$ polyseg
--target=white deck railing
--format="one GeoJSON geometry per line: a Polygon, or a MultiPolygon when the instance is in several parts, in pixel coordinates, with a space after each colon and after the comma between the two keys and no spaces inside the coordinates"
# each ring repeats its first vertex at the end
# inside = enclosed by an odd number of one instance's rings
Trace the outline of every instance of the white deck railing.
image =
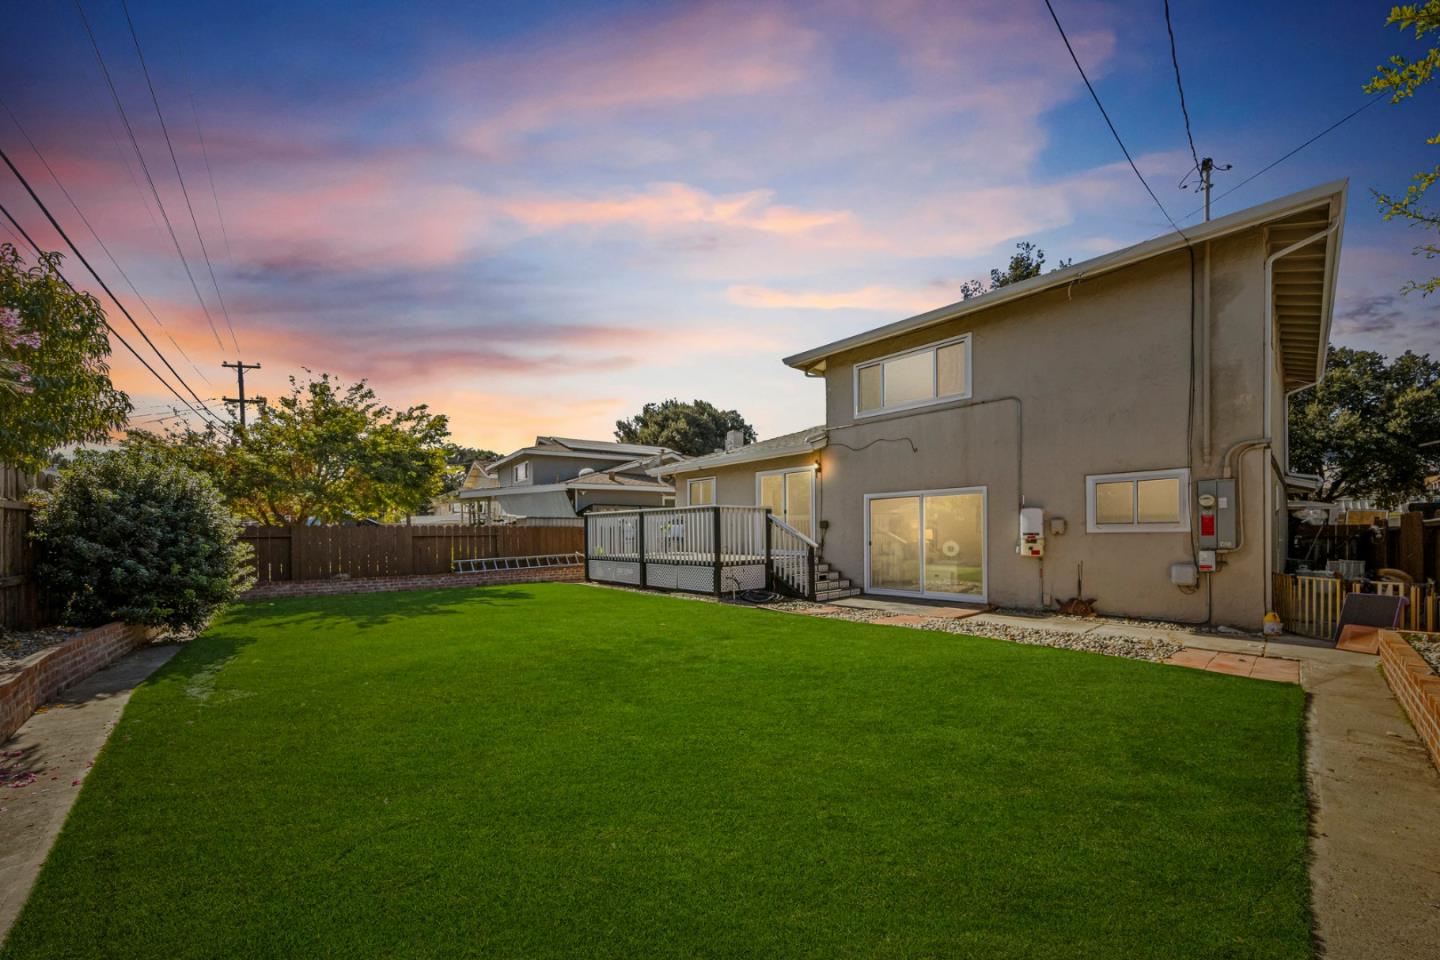
{"type": "Polygon", "coordinates": [[[716,593],[762,586],[813,598],[816,543],[773,516],[767,508],[722,505],[597,512],[586,516],[585,550],[587,578],[607,582],[716,593]]]}

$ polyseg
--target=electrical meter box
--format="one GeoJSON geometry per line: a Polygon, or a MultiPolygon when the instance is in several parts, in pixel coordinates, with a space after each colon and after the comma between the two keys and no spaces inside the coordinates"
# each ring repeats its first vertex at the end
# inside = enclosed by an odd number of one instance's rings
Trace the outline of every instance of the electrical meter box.
{"type": "Polygon", "coordinates": [[[1239,506],[1236,497],[1236,481],[1232,479],[1197,480],[1196,487],[1197,520],[1199,531],[1198,547],[1202,550],[1221,551],[1237,549],[1237,517],[1239,506]]]}
{"type": "Polygon", "coordinates": [[[1044,513],[1042,508],[1027,507],[1020,510],[1020,541],[1016,550],[1021,556],[1040,558],[1044,556],[1044,513]]]}

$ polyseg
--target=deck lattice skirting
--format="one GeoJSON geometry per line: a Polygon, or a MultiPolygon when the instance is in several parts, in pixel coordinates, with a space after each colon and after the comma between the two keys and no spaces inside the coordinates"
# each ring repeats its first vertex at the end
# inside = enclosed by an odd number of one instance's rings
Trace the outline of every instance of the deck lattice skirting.
{"type": "Polygon", "coordinates": [[[4,742],[32,716],[36,709],[67,688],[83,680],[137,647],[149,642],[159,634],[158,628],[124,624],[117,621],[75,635],[63,643],[35,653],[21,661],[14,669],[0,674],[0,742],[4,742]]]}

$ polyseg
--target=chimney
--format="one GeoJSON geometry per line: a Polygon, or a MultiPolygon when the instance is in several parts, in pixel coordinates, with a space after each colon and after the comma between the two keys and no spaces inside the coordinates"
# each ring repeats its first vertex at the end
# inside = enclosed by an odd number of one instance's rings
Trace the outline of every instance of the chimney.
{"type": "Polygon", "coordinates": [[[743,430],[737,429],[732,429],[726,432],[725,445],[725,452],[731,452],[738,449],[744,445],[744,434],[743,430]]]}

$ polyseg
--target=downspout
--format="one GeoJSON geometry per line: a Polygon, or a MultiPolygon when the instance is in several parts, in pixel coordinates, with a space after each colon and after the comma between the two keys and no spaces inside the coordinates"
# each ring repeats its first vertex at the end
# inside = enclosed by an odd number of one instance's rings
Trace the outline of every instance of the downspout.
{"type": "MultiPolygon", "coordinates": [[[[1250,449],[1261,448],[1269,449],[1274,445],[1271,434],[1272,382],[1274,370],[1273,266],[1279,259],[1333,235],[1339,225],[1338,219],[1332,217],[1329,226],[1268,256],[1264,264],[1263,395],[1263,419],[1261,436],[1232,444],[1225,454],[1222,477],[1235,479],[1237,504],[1242,505],[1236,516],[1236,545],[1233,552],[1241,550],[1245,544],[1243,499],[1241,491],[1241,480],[1237,470],[1239,458],[1250,449]]],[[[1263,530],[1266,552],[1264,562],[1266,573],[1264,587],[1266,611],[1272,607],[1273,592],[1269,573],[1272,562],[1270,555],[1272,534],[1273,512],[1269,507],[1269,483],[1262,492],[1263,530]]]]}
{"type": "Polygon", "coordinates": [[[1201,459],[1208,467],[1212,453],[1211,358],[1211,242],[1205,242],[1202,289],[1200,365],[1201,379],[1201,459]]]}

